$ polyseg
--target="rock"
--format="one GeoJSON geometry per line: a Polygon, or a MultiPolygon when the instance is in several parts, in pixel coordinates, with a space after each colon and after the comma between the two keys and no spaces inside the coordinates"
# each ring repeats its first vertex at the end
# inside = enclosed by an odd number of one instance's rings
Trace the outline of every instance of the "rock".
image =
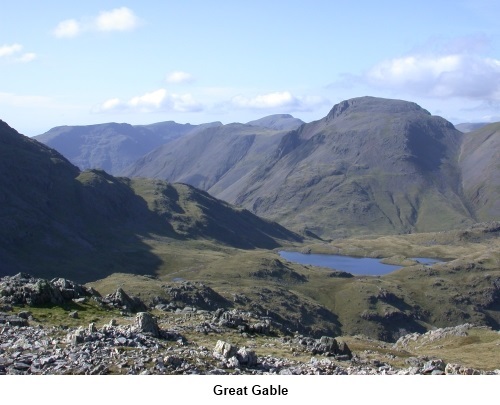
{"type": "Polygon", "coordinates": [[[43,279],[36,278],[26,273],[19,273],[12,277],[7,276],[0,279],[0,289],[1,293],[0,302],[3,305],[43,305],[50,304],[61,305],[76,298],[91,296],[98,296],[99,294],[94,290],[65,279],[54,279],[50,281],[43,279]]]}
{"type": "Polygon", "coordinates": [[[5,313],[0,313],[0,324],[8,324],[12,326],[28,326],[28,320],[24,318],[19,316],[7,314],[5,313]]]}
{"type": "Polygon", "coordinates": [[[168,297],[168,301],[174,304],[178,307],[193,307],[197,309],[212,310],[219,308],[230,306],[230,302],[211,288],[201,283],[195,283],[184,281],[183,282],[171,284],[166,284],[162,286],[165,293],[168,297]]]}
{"type": "Polygon", "coordinates": [[[29,311],[21,311],[18,313],[18,317],[28,320],[32,315],[33,314],[29,311]]]}
{"type": "Polygon", "coordinates": [[[78,311],[73,311],[68,314],[69,317],[74,319],[78,319],[79,317],[78,311]]]}
{"type": "Polygon", "coordinates": [[[312,349],[313,354],[318,354],[331,355],[338,354],[338,345],[337,341],[333,338],[331,337],[323,336],[317,341],[312,349]]]}
{"type": "Polygon", "coordinates": [[[228,368],[240,368],[240,363],[237,357],[235,356],[233,356],[228,359],[227,358],[226,364],[228,368]]]}
{"type": "Polygon", "coordinates": [[[338,343],[338,353],[336,354],[336,358],[340,360],[351,359],[352,357],[352,353],[346,342],[342,341],[341,341],[339,342],[338,343]]]}
{"type": "Polygon", "coordinates": [[[271,330],[271,324],[269,320],[265,320],[264,322],[260,322],[250,325],[249,330],[250,333],[256,333],[265,335],[269,335],[271,330]]]}
{"type": "Polygon", "coordinates": [[[216,345],[213,352],[214,357],[221,359],[228,359],[233,356],[237,353],[238,349],[237,347],[230,344],[221,340],[219,340],[216,345]]]}
{"type": "Polygon", "coordinates": [[[104,305],[123,310],[133,313],[142,312],[147,310],[147,306],[137,297],[132,297],[127,294],[122,288],[118,288],[113,294],[109,294],[102,298],[102,302],[104,305]]]}
{"type": "Polygon", "coordinates": [[[477,375],[481,373],[479,371],[472,368],[462,366],[458,364],[448,363],[445,368],[444,373],[448,375],[477,375]]]}
{"type": "Polygon", "coordinates": [[[84,342],[84,336],[85,338],[84,332],[82,328],[78,328],[77,330],[72,333],[68,334],[66,339],[67,343],[72,345],[76,345],[80,344],[84,342]]]}
{"type": "Polygon", "coordinates": [[[164,365],[174,367],[172,368],[177,368],[181,366],[183,361],[182,359],[177,356],[173,355],[168,355],[170,356],[167,356],[163,359],[164,365]]]}
{"type": "Polygon", "coordinates": [[[424,374],[431,374],[435,371],[443,372],[444,373],[446,366],[446,365],[443,360],[439,359],[435,359],[437,360],[431,360],[427,362],[423,365],[422,372],[424,374]]]}
{"type": "Polygon", "coordinates": [[[136,316],[135,323],[136,329],[141,332],[150,334],[154,337],[159,337],[160,333],[156,318],[155,318],[150,314],[146,312],[139,312],[136,316]]]}
{"type": "Polygon", "coordinates": [[[245,347],[242,347],[237,351],[236,356],[239,361],[240,364],[245,366],[248,367],[254,367],[257,363],[257,357],[254,351],[250,350],[245,347]]]}

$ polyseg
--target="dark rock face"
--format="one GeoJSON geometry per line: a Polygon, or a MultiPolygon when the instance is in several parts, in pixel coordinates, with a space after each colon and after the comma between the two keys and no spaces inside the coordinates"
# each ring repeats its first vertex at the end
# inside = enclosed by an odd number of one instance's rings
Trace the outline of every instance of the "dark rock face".
{"type": "Polygon", "coordinates": [[[22,317],[14,315],[4,313],[0,312],[0,324],[8,324],[14,326],[28,326],[28,320],[22,317]]]}
{"type": "Polygon", "coordinates": [[[307,277],[296,272],[291,269],[278,259],[275,259],[263,262],[262,264],[262,268],[254,272],[250,273],[250,276],[261,279],[268,279],[282,283],[302,283],[307,281],[307,277]]]}
{"type": "Polygon", "coordinates": [[[114,293],[107,295],[100,300],[99,300],[102,304],[113,308],[117,308],[125,311],[133,313],[145,311],[147,310],[147,306],[137,297],[132,297],[127,294],[122,288],[118,288],[114,293]]]}
{"type": "Polygon", "coordinates": [[[75,299],[87,297],[98,296],[98,294],[95,290],[62,278],[54,279],[50,281],[33,277],[25,273],[20,273],[14,276],[0,278],[0,303],[14,305],[44,305],[49,304],[60,305],[75,299]]]}
{"type": "Polygon", "coordinates": [[[168,301],[173,304],[183,307],[190,306],[206,310],[214,310],[218,308],[225,308],[230,307],[231,303],[211,288],[201,283],[182,282],[180,283],[164,285],[163,288],[168,296],[168,301]]]}
{"type": "Polygon", "coordinates": [[[324,336],[319,339],[314,339],[306,337],[300,336],[295,339],[298,344],[302,345],[305,349],[315,355],[333,356],[341,360],[348,360],[352,358],[352,353],[348,346],[346,342],[339,342],[333,337],[324,336]]]}

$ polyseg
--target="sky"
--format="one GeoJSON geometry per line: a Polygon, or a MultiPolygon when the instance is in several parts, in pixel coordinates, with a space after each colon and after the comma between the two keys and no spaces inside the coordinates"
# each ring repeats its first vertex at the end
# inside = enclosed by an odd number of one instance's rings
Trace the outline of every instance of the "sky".
{"type": "Polygon", "coordinates": [[[343,100],[365,95],[414,101],[434,115],[439,115],[455,123],[500,121],[500,0],[449,0],[409,2],[398,1],[274,0],[231,1],[227,0],[101,1],[88,0],[84,2],[15,0],[2,2],[0,17],[0,118],[25,135],[34,136],[60,125],[86,125],[110,122],[147,124],[164,121],[197,124],[218,121],[223,123],[246,122],[273,114],[288,113],[307,122],[323,118],[334,105],[343,100]]]}

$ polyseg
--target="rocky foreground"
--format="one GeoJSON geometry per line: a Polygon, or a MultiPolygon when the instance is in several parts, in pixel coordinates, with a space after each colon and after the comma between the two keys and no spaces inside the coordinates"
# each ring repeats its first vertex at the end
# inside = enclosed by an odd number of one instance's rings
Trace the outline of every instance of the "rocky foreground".
{"type": "MultiPolygon", "coordinates": [[[[369,349],[354,353],[342,339],[326,336],[317,339],[295,333],[285,333],[269,319],[237,310],[202,310],[187,306],[182,308],[160,304],[150,308],[136,298],[130,298],[122,289],[104,298],[92,290],[63,279],[47,280],[34,279],[28,275],[22,274],[0,280],[0,374],[186,374],[312,375],[395,374],[401,375],[430,374],[500,374],[500,370],[484,371],[446,362],[438,358],[405,356],[402,368],[391,364],[391,355],[374,359],[369,349]],[[104,324],[89,322],[85,326],[45,325],[32,314],[37,305],[78,303],[93,305],[107,311],[113,308],[117,317],[104,324]],[[135,314],[130,311],[131,306],[138,310],[135,314]]],[[[473,325],[466,325],[435,330],[422,335],[415,333],[404,336],[388,348],[404,352],[415,342],[438,340],[448,336],[466,336],[473,325]]],[[[78,311],[67,311],[66,317],[76,320],[80,317],[78,311]]]]}

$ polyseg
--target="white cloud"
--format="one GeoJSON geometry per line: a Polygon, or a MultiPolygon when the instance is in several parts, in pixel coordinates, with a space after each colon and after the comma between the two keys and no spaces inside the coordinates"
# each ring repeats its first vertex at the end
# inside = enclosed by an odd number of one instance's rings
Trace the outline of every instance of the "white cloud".
{"type": "Polygon", "coordinates": [[[182,94],[168,93],[166,89],[158,89],[158,90],[146,93],[142,95],[133,97],[127,101],[123,101],[118,98],[114,98],[107,100],[93,110],[96,112],[115,112],[119,111],[136,112],[155,112],[162,111],[185,112],[195,112],[200,111],[204,108],[201,103],[195,100],[191,94],[182,94]]]}
{"type": "Polygon", "coordinates": [[[119,109],[122,104],[121,100],[118,98],[113,98],[104,102],[100,107],[102,111],[106,111],[110,110],[119,109]]]}
{"type": "Polygon", "coordinates": [[[73,19],[69,19],[60,22],[53,31],[53,35],[58,38],[71,38],[77,36],[82,31],[82,27],[80,23],[73,19]]]}
{"type": "Polygon", "coordinates": [[[122,7],[108,11],[104,11],[99,14],[95,21],[97,29],[101,31],[125,31],[134,29],[138,26],[139,20],[131,10],[126,7],[122,7]]]}
{"type": "Polygon", "coordinates": [[[35,53],[26,53],[17,58],[16,61],[24,63],[30,62],[36,59],[36,57],[37,57],[35,53]]]}
{"type": "Polygon", "coordinates": [[[4,45],[0,47],[0,57],[6,57],[11,56],[19,52],[23,49],[23,46],[19,44],[14,44],[10,45],[4,45]]]}
{"type": "Polygon", "coordinates": [[[84,32],[93,31],[109,32],[112,31],[127,31],[135,29],[139,24],[139,18],[135,15],[133,11],[126,7],[122,7],[106,11],[102,11],[97,16],[89,18],[73,19],[68,19],[60,22],[52,32],[55,37],[60,38],[72,38],[84,32]]]}
{"type": "Polygon", "coordinates": [[[161,89],[145,94],[141,96],[133,97],[127,104],[133,108],[137,108],[145,111],[156,110],[160,109],[165,101],[166,101],[167,93],[165,89],[161,89]]]}
{"type": "Polygon", "coordinates": [[[188,83],[194,81],[194,80],[193,76],[189,73],[182,71],[174,71],[167,75],[166,81],[170,83],[180,84],[181,83],[188,83]]]}
{"type": "Polygon", "coordinates": [[[231,103],[235,106],[240,108],[259,109],[276,109],[285,108],[291,111],[310,111],[328,102],[326,99],[318,96],[294,96],[290,91],[283,91],[264,94],[253,97],[247,97],[239,95],[232,98],[231,103]]]}
{"type": "Polygon", "coordinates": [[[364,81],[374,87],[387,89],[392,91],[405,92],[420,96],[443,98],[450,97],[460,97],[473,99],[500,100],[500,60],[489,58],[485,58],[469,54],[448,54],[438,56],[416,55],[384,61],[370,69],[364,77],[364,81]]]}
{"type": "Polygon", "coordinates": [[[16,43],[16,44],[0,46],[0,57],[11,62],[17,62],[24,63],[33,61],[36,57],[36,53],[28,53],[20,54],[23,49],[22,45],[16,43]]]}

